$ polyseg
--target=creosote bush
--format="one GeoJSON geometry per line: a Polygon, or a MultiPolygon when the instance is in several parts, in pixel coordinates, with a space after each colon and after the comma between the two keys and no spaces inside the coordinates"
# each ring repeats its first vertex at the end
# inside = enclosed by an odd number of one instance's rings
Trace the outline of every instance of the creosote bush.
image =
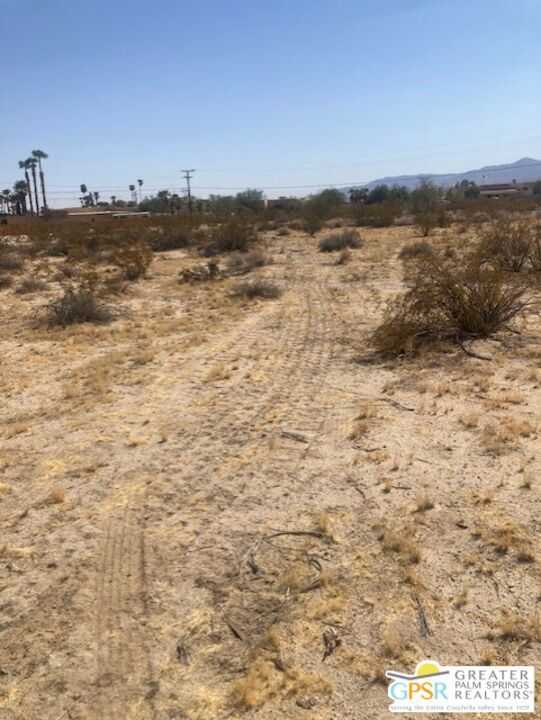
{"type": "Polygon", "coordinates": [[[311,236],[313,236],[323,228],[323,222],[321,218],[315,215],[309,215],[304,220],[302,229],[311,236]]]}
{"type": "Polygon", "coordinates": [[[272,299],[280,297],[283,291],[278,286],[271,282],[264,280],[257,280],[253,282],[248,282],[248,281],[237,283],[233,288],[231,294],[236,297],[241,297],[249,299],[255,298],[272,299]]]}
{"type": "Polygon", "coordinates": [[[201,249],[201,254],[208,257],[220,254],[226,252],[246,252],[251,244],[256,238],[256,233],[251,225],[236,219],[233,219],[218,226],[211,231],[210,236],[210,242],[201,249]]]}
{"type": "Polygon", "coordinates": [[[344,231],[332,234],[322,238],[319,244],[319,248],[320,252],[330,252],[339,250],[343,250],[346,248],[359,248],[362,246],[363,242],[358,232],[354,230],[344,230],[344,231]]]}
{"type": "Polygon", "coordinates": [[[153,232],[149,232],[147,241],[152,250],[156,252],[162,252],[186,248],[193,244],[193,235],[189,228],[180,226],[164,227],[156,227],[153,232]]]}
{"type": "Polygon", "coordinates": [[[459,264],[434,255],[422,256],[419,260],[410,291],[389,302],[383,322],[372,335],[373,345],[378,351],[395,355],[414,352],[428,343],[440,340],[454,341],[460,343],[468,339],[488,337],[505,326],[523,311],[531,302],[526,298],[530,285],[527,280],[506,274],[499,269],[485,266],[476,253],[459,264]]]}
{"type": "Polygon", "coordinates": [[[480,256],[484,261],[494,263],[503,270],[514,272],[519,272],[527,268],[530,257],[533,253],[533,264],[537,266],[537,253],[539,240],[535,243],[536,237],[534,226],[527,221],[514,222],[506,218],[501,218],[494,222],[482,233],[479,248],[480,256]]]}
{"type": "Polygon", "coordinates": [[[423,236],[424,237],[429,236],[433,229],[435,229],[438,225],[438,217],[435,213],[431,212],[426,212],[424,213],[420,213],[415,216],[415,222],[423,236]]]}

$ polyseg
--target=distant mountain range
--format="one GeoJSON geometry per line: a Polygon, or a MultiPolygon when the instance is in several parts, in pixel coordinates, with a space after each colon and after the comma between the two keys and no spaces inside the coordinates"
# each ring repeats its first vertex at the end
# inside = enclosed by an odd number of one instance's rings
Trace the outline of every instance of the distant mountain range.
{"type": "Polygon", "coordinates": [[[364,187],[372,188],[380,184],[405,186],[410,189],[415,188],[423,180],[428,180],[439,186],[446,187],[452,186],[464,180],[472,181],[479,185],[489,184],[510,183],[514,180],[521,182],[535,181],[541,179],[541,160],[525,157],[513,163],[500,165],[486,166],[479,169],[471,170],[461,173],[439,174],[427,174],[392,176],[380,178],[367,183],[364,187]]]}

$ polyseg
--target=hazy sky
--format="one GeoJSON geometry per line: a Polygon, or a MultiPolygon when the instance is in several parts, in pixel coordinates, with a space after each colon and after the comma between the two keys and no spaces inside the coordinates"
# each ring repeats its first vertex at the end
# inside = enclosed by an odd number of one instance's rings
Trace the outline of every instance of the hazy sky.
{"type": "MultiPolygon", "coordinates": [[[[232,192],[245,187],[292,186],[358,182],[388,174],[459,171],[490,163],[511,162],[525,155],[541,158],[541,0],[261,0],[249,1],[142,0],[0,0],[3,71],[0,122],[0,190],[21,176],[16,163],[37,146],[48,152],[47,179],[55,205],[77,204],[78,186],[83,182],[106,198],[112,194],[127,197],[127,185],[143,177],[146,191],[182,187],[181,168],[196,168],[195,193],[232,192]]],[[[310,188],[268,189],[268,195],[308,193],[310,188]]]]}

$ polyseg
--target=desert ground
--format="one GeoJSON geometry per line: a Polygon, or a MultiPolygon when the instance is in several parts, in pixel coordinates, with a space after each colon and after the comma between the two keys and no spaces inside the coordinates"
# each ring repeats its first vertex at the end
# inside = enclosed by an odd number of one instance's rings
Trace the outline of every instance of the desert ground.
{"type": "MultiPolygon", "coordinates": [[[[430,350],[413,359],[384,360],[373,355],[367,339],[382,318],[387,300],[404,289],[404,263],[397,256],[404,244],[420,240],[414,227],[361,230],[365,243],[345,265],[336,265],[336,253],[318,253],[318,236],[264,234],[262,242],[274,262],[251,273],[274,281],[284,292],[278,299],[245,300],[230,296],[232,279],[178,284],[178,272],[196,261],[190,249],[156,253],[146,278],[132,284],[118,302],[119,314],[110,324],[50,329],[34,323],[38,309],[58,291],[51,282],[45,291],[24,296],[2,289],[0,452],[0,720],[211,720],[225,718],[356,720],[390,718],[384,670],[412,671],[424,657],[446,664],[539,664],[541,638],[539,548],[540,511],[541,321],[534,309],[510,331],[474,345],[475,358],[455,346],[430,350]]],[[[455,227],[436,230],[430,241],[441,246],[455,242],[455,227]]]]}

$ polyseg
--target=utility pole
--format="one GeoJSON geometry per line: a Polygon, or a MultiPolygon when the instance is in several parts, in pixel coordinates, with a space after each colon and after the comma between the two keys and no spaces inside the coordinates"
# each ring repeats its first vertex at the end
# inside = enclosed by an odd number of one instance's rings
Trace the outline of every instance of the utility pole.
{"type": "Polygon", "coordinates": [[[186,179],[187,187],[188,204],[189,208],[190,217],[192,217],[193,213],[192,199],[191,192],[191,187],[190,183],[192,174],[195,172],[195,169],[190,169],[181,171],[184,173],[184,178],[186,179]]]}

